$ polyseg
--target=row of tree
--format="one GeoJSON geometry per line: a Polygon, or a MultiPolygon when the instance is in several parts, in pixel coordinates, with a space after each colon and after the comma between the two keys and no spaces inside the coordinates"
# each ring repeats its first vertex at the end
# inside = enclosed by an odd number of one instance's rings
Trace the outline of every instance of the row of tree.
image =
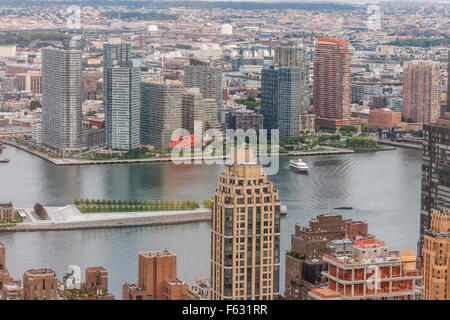
{"type": "Polygon", "coordinates": [[[153,211],[176,210],[194,209],[199,208],[199,204],[194,201],[176,201],[162,200],[158,201],[136,200],[104,200],[86,199],[80,198],[82,199],[75,199],[74,204],[77,205],[82,212],[111,212],[118,211],[116,212],[127,211],[153,211]]]}

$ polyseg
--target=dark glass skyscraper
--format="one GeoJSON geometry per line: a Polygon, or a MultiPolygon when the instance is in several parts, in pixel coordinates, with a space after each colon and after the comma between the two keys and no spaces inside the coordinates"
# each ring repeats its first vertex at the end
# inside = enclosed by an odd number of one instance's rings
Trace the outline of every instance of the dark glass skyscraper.
{"type": "Polygon", "coordinates": [[[300,113],[302,114],[307,112],[309,108],[310,104],[309,76],[309,61],[307,53],[305,48],[300,46],[278,46],[275,51],[274,63],[275,67],[296,67],[300,68],[300,113]]]}
{"type": "Polygon", "coordinates": [[[287,139],[299,137],[299,122],[301,98],[300,89],[301,75],[300,67],[286,67],[278,68],[273,66],[268,69],[262,69],[261,99],[261,107],[264,117],[264,128],[269,130],[272,129],[279,129],[279,135],[280,139],[287,139]]]}
{"type": "Polygon", "coordinates": [[[431,216],[434,211],[444,211],[450,209],[450,114],[447,113],[445,119],[438,119],[436,124],[424,124],[423,129],[424,138],[423,143],[421,198],[420,233],[420,238],[418,246],[418,255],[421,255],[421,251],[423,244],[423,238],[424,234],[430,227],[431,216]]]}

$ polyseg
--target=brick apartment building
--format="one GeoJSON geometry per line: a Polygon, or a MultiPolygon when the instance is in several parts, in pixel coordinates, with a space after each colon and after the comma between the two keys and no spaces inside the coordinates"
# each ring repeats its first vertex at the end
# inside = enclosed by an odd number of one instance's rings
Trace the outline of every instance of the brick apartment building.
{"type": "Polygon", "coordinates": [[[314,82],[313,89],[314,111],[316,118],[316,126],[333,127],[338,129],[345,125],[361,126],[358,119],[351,118],[350,108],[351,98],[351,56],[348,46],[348,42],[336,39],[322,38],[318,38],[316,45],[314,59],[314,82]]]}
{"type": "Polygon", "coordinates": [[[328,242],[332,240],[348,238],[348,239],[352,239],[359,235],[367,234],[368,226],[366,222],[360,221],[355,221],[348,219],[343,219],[342,215],[334,214],[322,214],[313,219],[310,220],[308,227],[303,227],[298,224],[295,225],[295,234],[291,236],[291,249],[304,254],[307,259],[320,259],[326,249],[328,242]]]}
{"type": "Polygon", "coordinates": [[[411,118],[413,122],[426,123],[435,123],[440,114],[440,89],[441,85],[440,80],[440,69],[439,62],[435,61],[413,61],[404,68],[403,101],[403,117],[407,119],[411,118]]]}
{"type": "Polygon", "coordinates": [[[24,300],[57,300],[58,280],[54,271],[45,267],[40,269],[31,269],[24,272],[23,279],[24,300]]]}
{"type": "Polygon", "coordinates": [[[12,202],[8,202],[10,203],[0,203],[0,221],[10,221],[14,219],[14,208],[12,202]]]}
{"type": "Polygon", "coordinates": [[[4,245],[0,242],[0,300],[23,300],[23,291],[21,287],[21,280],[18,281],[11,278],[7,268],[6,267],[6,249],[4,245]]]}
{"type": "Polygon", "coordinates": [[[181,280],[177,276],[176,255],[166,249],[162,251],[144,252],[139,252],[138,263],[138,284],[128,283],[123,283],[123,300],[196,300],[197,298],[190,290],[188,284],[181,280]]]}
{"type": "Polygon", "coordinates": [[[352,245],[352,239],[368,234],[368,226],[366,222],[360,221],[354,221],[350,219],[343,219],[341,215],[335,214],[322,214],[310,220],[308,227],[303,227],[297,224],[295,227],[295,232],[291,237],[291,251],[287,252],[285,259],[285,298],[289,300],[294,299],[306,299],[305,282],[309,284],[308,288],[322,284],[322,280],[321,271],[326,270],[327,264],[322,259],[322,255],[326,252],[328,243],[333,240],[340,240],[344,239],[352,245]]]}
{"type": "Polygon", "coordinates": [[[395,112],[389,109],[385,108],[380,109],[373,109],[369,111],[369,124],[377,128],[386,128],[391,129],[401,124],[401,112],[395,112]]]}

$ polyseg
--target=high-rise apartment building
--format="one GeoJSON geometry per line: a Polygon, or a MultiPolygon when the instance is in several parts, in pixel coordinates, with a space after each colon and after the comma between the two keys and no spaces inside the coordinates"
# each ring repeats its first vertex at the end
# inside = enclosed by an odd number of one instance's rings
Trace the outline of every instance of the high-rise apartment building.
{"type": "Polygon", "coordinates": [[[103,44],[103,66],[111,66],[117,61],[130,61],[131,57],[131,46],[129,42],[124,42],[120,39],[116,38],[112,38],[108,40],[108,43],[103,44]]]}
{"type": "Polygon", "coordinates": [[[138,148],[140,143],[140,69],[133,66],[130,60],[130,44],[123,42],[119,39],[110,39],[109,43],[104,45],[103,52],[103,85],[106,134],[107,146],[113,149],[126,150],[130,150],[138,148]]]}
{"type": "Polygon", "coordinates": [[[44,48],[42,55],[42,81],[43,107],[42,112],[43,144],[53,149],[64,152],[67,151],[79,151],[82,147],[82,89],[81,72],[82,66],[81,55],[81,51],[73,49],[44,48]]]}
{"type": "Polygon", "coordinates": [[[423,129],[423,144],[422,167],[421,192],[420,234],[420,239],[418,245],[418,254],[420,255],[422,251],[424,231],[430,229],[431,216],[434,211],[443,211],[450,210],[450,121],[450,113],[446,113],[444,119],[438,119],[436,124],[424,124],[423,129]]]}
{"type": "Polygon", "coordinates": [[[279,129],[279,139],[286,139],[297,138],[299,134],[299,120],[301,100],[300,88],[301,86],[301,72],[299,67],[284,67],[280,68],[274,67],[262,70],[261,95],[261,107],[264,118],[264,128],[268,130],[275,129],[279,129]]]}
{"type": "Polygon", "coordinates": [[[434,212],[432,215],[430,230],[425,231],[423,251],[422,253],[424,293],[424,299],[429,300],[450,300],[450,276],[449,278],[450,270],[450,212],[434,212]]]}
{"type": "Polygon", "coordinates": [[[174,130],[182,127],[182,91],[181,84],[177,82],[164,82],[145,80],[141,84],[141,143],[151,145],[161,150],[165,150],[170,149],[171,138],[174,130]]]}
{"type": "Polygon", "coordinates": [[[352,120],[350,114],[351,84],[351,55],[348,48],[348,42],[340,40],[325,38],[318,38],[316,45],[313,61],[314,75],[313,94],[314,112],[316,116],[316,126],[340,128],[344,125],[358,125],[358,121],[354,119],[352,120]]]}
{"type": "Polygon", "coordinates": [[[447,54],[448,56],[448,70],[447,75],[448,73],[447,80],[447,112],[450,112],[450,49],[447,54]]]}
{"type": "Polygon", "coordinates": [[[216,100],[217,108],[217,118],[216,118],[219,123],[222,123],[222,97],[223,93],[222,86],[222,70],[220,67],[207,65],[203,64],[196,64],[192,63],[189,65],[184,67],[184,88],[199,88],[201,94],[203,98],[212,98],[216,100]]]}
{"type": "Polygon", "coordinates": [[[431,61],[413,61],[404,68],[403,75],[403,116],[406,120],[412,118],[412,122],[429,123],[435,123],[440,114],[440,71],[439,62],[431,61]]]}
{"type": "Polygon", "coordinates": [[[203,130],[214,129],[221,129],[221,126],[217,120],[217,101],[212,98],[203,98],[199,88],[184,88],[182,95],[182,126],[192,134],[194,133],[194,122],[198,121],[202,122],[203,130]]]}
{"type": "Polygon", "coordinates": [[[138,284],[128,283],[123,283],[123,300],[198,300],[190,290],[188,284],[181,280],[177,276],[177,263],[175,254],[166,249],[162,251],[144,252],[139,253],[138,264],[138,284]]]}
{"type": "Polygon", "coordinates": [[[326,287],[313,287],[309,293],[309,299],[320,300],[370,300],[374,299],[389,300],[421,300],[423,291],[417,286],[417,282],[421,279],[417,267],[416,254],[409,248],[400,253],[390,251],[383,242],[373,237],[354,241],[349,250],[337,250],[324,254],[322,259],[328,264],[327,271],[322,271],[322,275],[327,278],[328,283],[326,287]]]}
{"type": "Polygon", "coordinates": [[[300,70],[300,114],[306,113],[308,111],[310,104],[309,75],[309,60],[306,49],[305,47],[297,46],[279,46],[275,48],[274,65],[276,67],[298,67],[300,70]]]}
{"type": "Polygon", "coordinates": [[[280,205],[279,194],[262,170],[262,165],[250,162],[252,156],[248,150],[232,154],[233,164],[226,165],[219,179],[219,187],[215,190],[212,202],[211,259],[211,283],[212,293],[211,300],[271,300],[279,296],[280,240],[280,205]]]}

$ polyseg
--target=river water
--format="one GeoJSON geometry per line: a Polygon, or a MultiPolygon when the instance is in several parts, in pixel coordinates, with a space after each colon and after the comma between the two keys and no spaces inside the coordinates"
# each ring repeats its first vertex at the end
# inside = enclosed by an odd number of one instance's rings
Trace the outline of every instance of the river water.
{"type": "MultiPolygon", "coordinates": [[[[280,277],[280,291],[284,292],[284,252],[290,248],[290,237],[294,230],[295,223],[306,225],[311,217],[324,213],[340,213],[346,217],[365,220],[369,223],[369,232],[384,240],[391,250],[402,250],[409,246],[415,251],[419,228],[421,150],[397,149],[391,151],[303,157],[310,168],[310,175],[301,175],[290,172],[288,168],[289,157],[280,157],[280,169],[277,175],[268,177],[279,190],[282,203],[287,205],[288,213],[281,221],[281,244],[282,256],[280,277]],[[341,206],[352,206],[353,210],[333,210],[341,206]]],[[[121,299],[121,286],[124,281],[137,281],[137,252],[168,248],[177,254],[178,274],[180,278],[192,284],[199,275],[209,278],[210,244],[209,222],[181,225],[91,230],[15,233],[0,232],[0,241],[7,247],[7,266],[13,277],[21,279],[24,271],[31,268],[48,267],[54,269],[61,280],[67,265],[76,263],[83,269],[88,266],[104,265],[108,270],[110,289],[115,296],[121,299]]],[[[222,169],[221,165],[187,165],[179,166],[169,163],[95,165],[91,166],[56,166],[23,151],[8,146],[1,155],[11,159],[10,163],[0,165],[0,202],[13,200],[15,207],[32,207],[36,201],[48,206],[61,206],[72,202],[74,198],[194,200],[200,203],[205,199],[210,199],[222,169]]]]}

